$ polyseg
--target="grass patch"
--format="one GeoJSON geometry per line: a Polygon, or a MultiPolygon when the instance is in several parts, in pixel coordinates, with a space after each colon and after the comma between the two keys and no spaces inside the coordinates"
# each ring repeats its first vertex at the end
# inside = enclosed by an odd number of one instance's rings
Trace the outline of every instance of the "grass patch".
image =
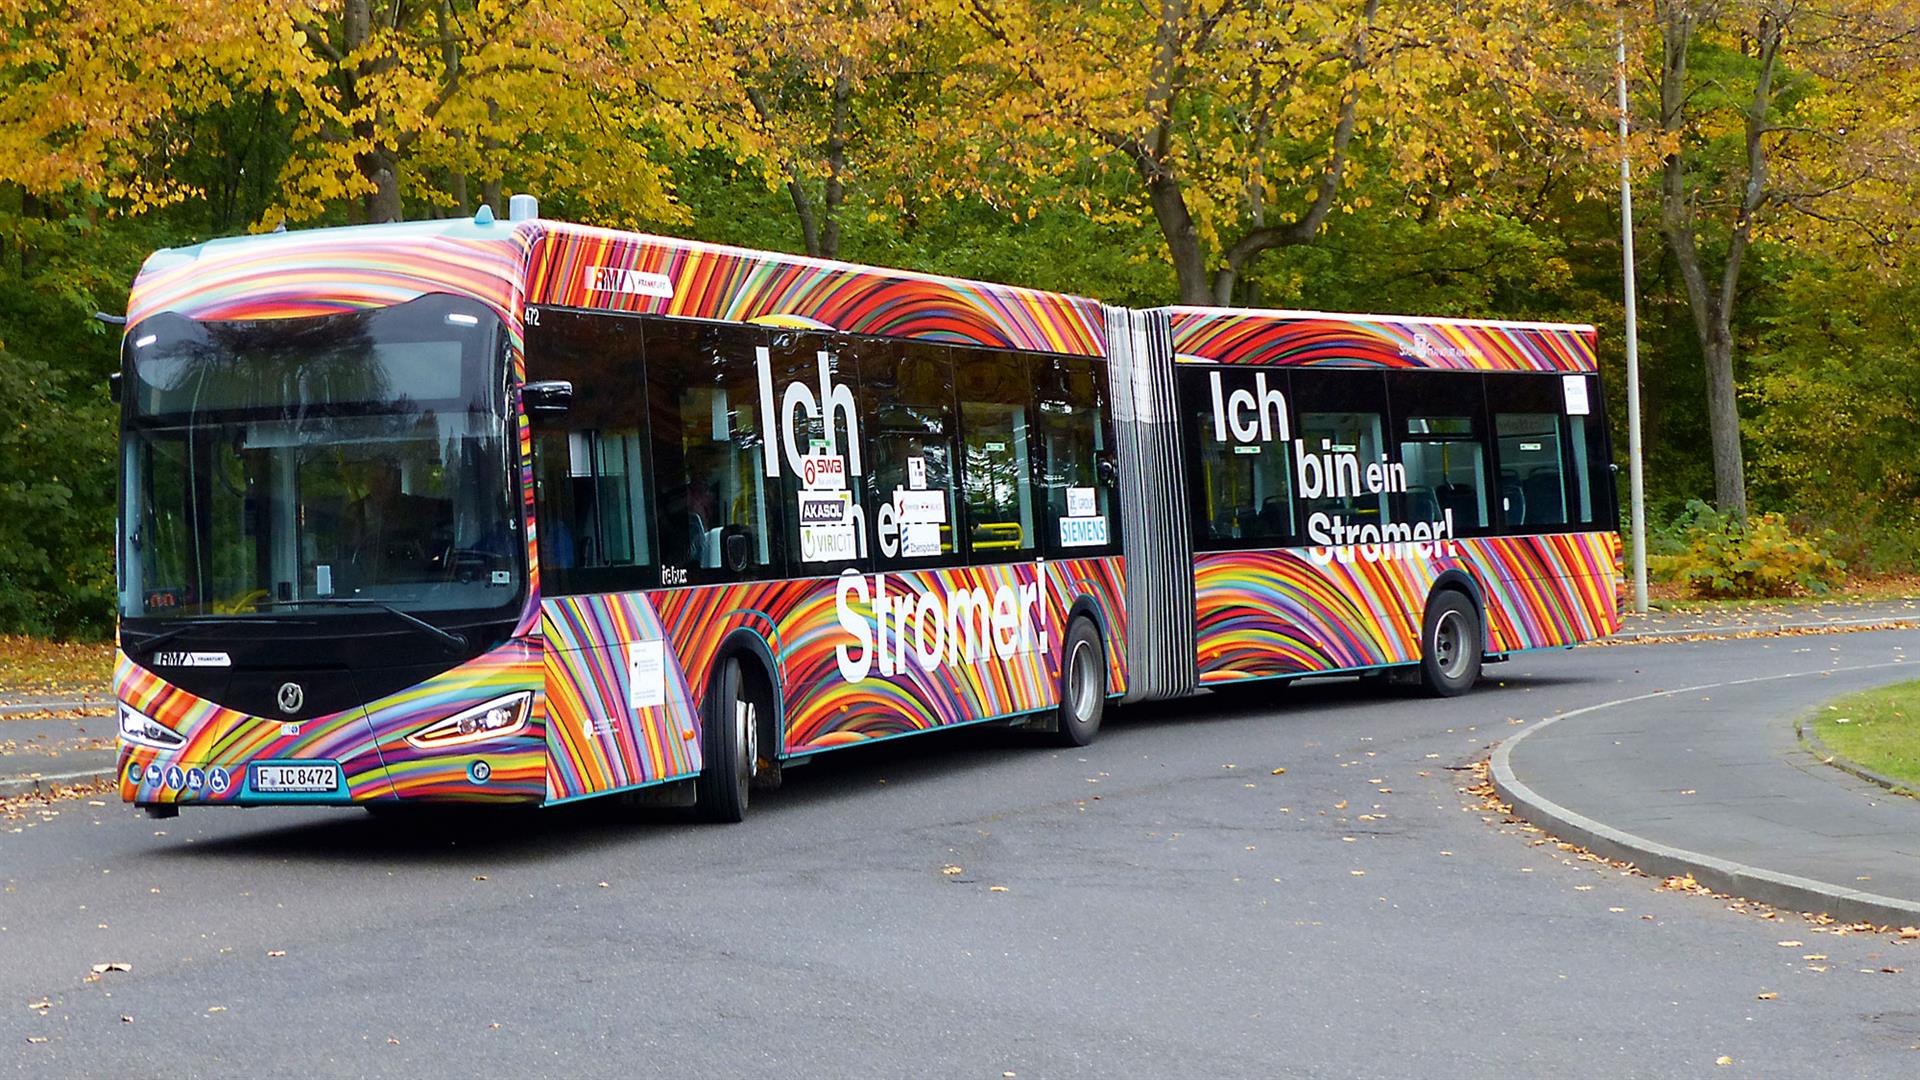
{"type": "Polygon", "coordinates": [[[79,643],[57,642],[22,636],[0,635],[0,694],[38,694],[103,686],[111,680],[114,655],[112,642],[79,643]]]}
{"type": "Polygon", "coordinates": [[[1835,753],[1869,769],[1920,787],[1920,680],[1846,696],[1822,708],[1814,719],[1814,732],[1835,753]]]}

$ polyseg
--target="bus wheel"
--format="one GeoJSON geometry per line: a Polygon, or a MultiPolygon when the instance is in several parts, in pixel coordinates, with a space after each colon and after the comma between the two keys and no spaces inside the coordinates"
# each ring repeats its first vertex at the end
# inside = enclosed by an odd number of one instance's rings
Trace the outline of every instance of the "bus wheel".
{"type": "Polygon", "coordinates": [[[1073,621],[1067,633],[1062,664],[1057,740],[1061,745],[1078,747],[1090,744],[1100,729],[1106,698],[1106,663],[1103,644],[1090,620],[1080,618],[1073,621]]]}
{"type": "Polygon", "coordinates": [[[1423,624],[1420,668],[1423,686],[1429,694],[1439,697],[1459,696],[1471,688],[1480,674],[1482,661],[1482,632],[1479,618],[1470,600],[1458,591],[1444,590],[1435,594],[1426,609],[1423,624]]]}
{"type": "Polygon", "coordinates": [[[697,814],[705,821],[733,824],[744,819],[747,810],[762,707],[759,695],[748,681],[737,657],[728,657],[716,672],[701,736],[703,768],[696,780],[697,814]]]}

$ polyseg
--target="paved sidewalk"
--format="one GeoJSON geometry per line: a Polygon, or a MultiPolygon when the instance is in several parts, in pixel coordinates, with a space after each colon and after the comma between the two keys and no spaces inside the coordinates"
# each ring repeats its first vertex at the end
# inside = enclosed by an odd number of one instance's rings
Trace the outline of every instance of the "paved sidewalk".
{"type": "Polygon", "coordinates": [[[1706,662],[1683,687],[1647,687],[1638,695],[1545,719],[1496,748],[1492,765],[1496,787],[1522,817],[1565,839],[1659,875],[1689,874],[1708,887],[1795,910],[1825,912],[1843,920],[1920,927],[1920,800],[1896,794],[1824,764],[1797,741],[1793,722],[1825,700],[1868,687],[1920,678],[1920,630],[1888,630],[1811,640],[1821,642],[1780,656],[1778,671],[1751,678],[1720,677],[1706,662]]]}
{"type": "Polygon", "coordinates": [[[0,797],[27,793],[53,784],[86,782],[111,774],[116,764],[117,723],[110,709],[92,705],[82,709],[47,707],[66,703],[67,698],[41,703],[32,711],[14,713],[0,712],[0,797]]]}
{"type": "Polygon", "coordinates": [[[1652,610],[1645,617],[1628,611],[1615,640],[1744,634],[1896,624],[1920,626],[1920,597],[1870,601],[1787,601],[1748,605],[1709,605],[1683,610],[1652,610]]]}

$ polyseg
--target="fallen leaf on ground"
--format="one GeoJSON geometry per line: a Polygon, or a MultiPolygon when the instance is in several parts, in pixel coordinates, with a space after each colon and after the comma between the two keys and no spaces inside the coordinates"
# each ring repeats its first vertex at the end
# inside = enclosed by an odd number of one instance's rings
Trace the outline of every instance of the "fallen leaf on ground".
{"type": "Polygon", "coordinates": [[[1768,991],[1759,993],[1756,996],[1757,1000],[1768,1001],[1777,999],[1778,995],[1777,992],[1768,991]]]}
{"type": "Polygon", "coordinates": [[[1276,776],[1284,774],[1287,770],[1283,767],[1272,769],[1270,774],[1276,776]]]}
{"type": "Polygon", "coordinates": [[[960,874],[964,871],[960,866],[954,865],[947,865],[942,867],[941,874],[948,876],[952,876],[960,874]]]}
{"type": "Polygon", "coordinates": [[[1729,1056],[1723,1055],[1715,1059],[1716,1066],[1729,1066],[1733,1064],[1733,1059],[1729,1056]]]}
{"type": "Polygon", "coordinates": [[[27,1036],[26,1041],[30,1044],[43,1044],[49,1041],[47,1037],[43,1036],[27,1036]]]}
{"type": "Polygon", "coordinates": [[[285,950],[270,950],[265,954],[270,958],[276,958],[283,957],[287,955],[285,950]]]}
{"type": "Polygon", "coordinates": [[[1787,948],[1802,947],[1804,943],[1798,940],[1785,940],[1777,942],[1779,947],[1787,948]]]}
{"type": "Polygon", "coordinates": [[[989,891],[1002,893],[1009,892],[1008,887],[1004,886],[997,885],[989,887],[989,891]]]}
{"type": "Polygon", "coordinates": [[[119,962],[107,962],[92,965],[90,970],[95,974],[103,974],[109,972],[129,972],[133,969],[129,963],[119,962]]]}

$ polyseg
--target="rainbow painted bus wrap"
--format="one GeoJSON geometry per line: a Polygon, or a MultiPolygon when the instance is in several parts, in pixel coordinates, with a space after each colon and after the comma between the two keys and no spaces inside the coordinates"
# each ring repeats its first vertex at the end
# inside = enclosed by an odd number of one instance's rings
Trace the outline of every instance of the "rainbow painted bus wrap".
{"type": "MultiPolygon", "coordinates": [[[[519,398],[527,379],[527,312],[541,306],[848,334],[1071,357],[1104,358],[1107,317],[1098,304],[1077,298],[529,220],[479,220],[319,230],[231,239],[152,256],[133,285],[127,339],[130,401],[159,401],[179,386],[144,386],[136,353],[165,320],[218,324],[258,338],[280,320],[351,319],[429,301],[452,322],[497,317],[508,392],[502,419],[511,445],[518,570],[490,572],[521,599],[487,624],[408,630],[399,620],[437,619],[430,609],[381,615],[387,605],[331,591],[344,566],[303,567],[244,595],[178,585],[145,551],[168,531],[129,493],[121,564],[123,627],[114,683],[121,713],[120,795],[157,811],[185,804],[360,804],[404,800],[551,804],[699,776],[706,699],[715,660],[750,637],[777,680],[778,744],[760,750],[775,761],[951,725],[1031,715],[1059,705],[1063,639],[1071,617],[1097,619],[1105,642],[1107,696],[1127,691],[1126,561],[1118,554],[929,569],[845,571],[749,582],[630,589],[543,596],[530,419],[519,398]],[[310,678],[296,644],[283,649],[287,666],[243,658],[258,611],[321,625],[335,617],[331,603],[398,649],[432,652],[430,633],[464,642],[437,671],[392,687],[343,661],[310,678]],[[167,645],[143,645],[175,631],[162,614],[191,607],[208,627],[167,645]],[[349,689],[315,692],[329,678],[349,689]]],[[[250,473],[236,514],[266,514],[250,473]]],[[[385,659],[362,648],[357,662],[377,670],[385,659]]],[[[232,446],[263,441],[256,427],[232,446]]]]}
{"type": "MultiPolygon", "coordinates": [[[[1278,394],[1283,372],[1316,372],[1321,384],[1289,387],[1295,398],[1355,390],[1326,380],[1359,380],[1364,388],[1328,413],[1351,420],[1380,407],[1400,428],[1353,471],[1376,465],[1383,479],[1327,502],[1366,503],[1364,530],[1345,530],[1330,543],[1275,548],[1236,537],[1206,535],[1204,510],[1196,505],[1194,540],[1195,661],[1200,686],[1317,673],[1373,671],[1420,662],[1422,613],[1436,587],[1450,580],[1471,595],[1484,623],[1486,656],[1497,659],[1525,650],[1564,647],[1604,637],[1619,629],[1620,550],[1591,326],[1189,308],[1163,311],[1188,406],[1218,417],[1220,441],[1238,451],[1287,449],[1285,432],[1255,431],[1256,389],[1278,394]],[[1423,372],[1478,379],[1489,403],[1511,394],[1525,403],[1504,414],[1497,404],[1480,406],[1496,425],[1529,418],[1528,434],[1494,440],[1500,453],[1492,505],[1477,505],[1480,528],[1463,528],[1442,508],[1429,491],[1396,480],[1395,443],[1445,448],[1438,421],[1412,418],[1434,405],[1422,395],[1440,384],[1423,372]],[[1212,394],[1221,375],[1269,372],[1276,382],[1242,382],[1244,399],[1212,394]],[[1523,510],[1528,492],[1545,494],[1531,514],[1523,510]],[[1431,442],[1408,432],[1408,424],[1435,431],[1431,442]],[[1395,509],[1415,522],[1390,522],[1395,509]]],[[[1304,487],[1331,474],[1334,457],[1356,457],[1294,440],[1291,479],[1304,487]]],[[[1215,441],[1208,424],[1188,430],[1190,445],[1215,441]]],[[[1313,405],[1295,400],[1291,416],[1302,419],[1313,405]]],[[[1472,402],[1432,410],[1475,413],[1472,402]]],[[[1294,522],[1294,533],[1314,533],[1312,520],[1294,522]]],[[[1304,509],[1315,505],[1296,488],[1293,499],[1304,509]]],[[[1196,476],[1194,502],[1210,499],[1196,476]]]]}

